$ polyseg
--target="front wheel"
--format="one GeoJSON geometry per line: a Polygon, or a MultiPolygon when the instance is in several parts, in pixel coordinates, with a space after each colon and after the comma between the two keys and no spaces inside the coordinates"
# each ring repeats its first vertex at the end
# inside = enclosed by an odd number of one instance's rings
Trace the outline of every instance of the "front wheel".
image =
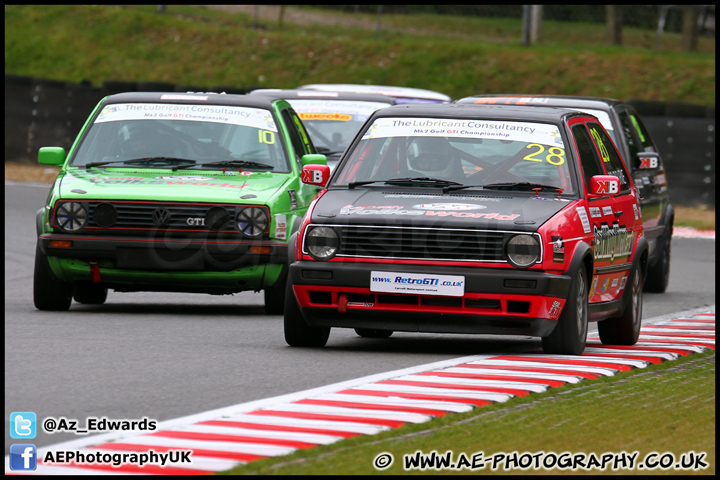
{"type": "Polygon", "coordinates": [[[306,347],[324,347],[329,337],[330,327],[312,327],[307,324],[297,303],[289,278],[288,278],[285,297],[284,308],[284,334],[286,342],[289,346],[306,347]]]}
{"type": "Polygon", "coordinates": [[[280,275],[274,285],[263,290],[264,296],[265,312],[270,315],[282,315],[284,312],[284,306],[287,288],[287,267],[284,267],[280,275]]]}
{"type": "Polygon", "coordinates": [[[48,262],[47,256],[43,254],[38,244],[36,248],[33,282],[33,298],[35,307],[39,310],[48,311],[65,311],[69,310],[72,300],[72,285],[57,278],[52,271],[48,262]]]}
{"type": "Polygon", "coordinates": [[[74,291],[73,297],[75,301],[82,304],[99,305],[104,304],[107,298],[108,292],[107,288],[97,285],[90,284],[92,285],[76,285],[74,291]]]}
{"type": "Polygon", "coordinates": [[[621,317],[604,320],[598,323],[598,330],[600,338],[603,344],[622,345],[634,345],[638,340],[641,327],[642,317],[643,298],[642,289],[642,272],[639,266],[631,272],[629,283],[631,288],[630,297],[621,317]]]}
{"type": "Polygon", "coordinates": [[[543,351],[548,354],[581,355],[584,351],[587,339],[588,321],[588,295],[586,269],[584,265],[581,265],[572,283],[569,296],[555,328],[550,335],[542,338],[543,351]]]}

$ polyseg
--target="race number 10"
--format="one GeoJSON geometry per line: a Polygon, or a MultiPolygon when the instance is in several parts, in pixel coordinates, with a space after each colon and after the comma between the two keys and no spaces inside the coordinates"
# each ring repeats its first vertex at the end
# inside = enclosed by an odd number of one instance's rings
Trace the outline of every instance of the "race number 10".
{"type": "Polygon", "coordinates": [[[258,133],[258,139],[259,143],[272,144],[276,143],[275,142],[275,136],[274,132],[265,130],[259,130],[258,133]]]}

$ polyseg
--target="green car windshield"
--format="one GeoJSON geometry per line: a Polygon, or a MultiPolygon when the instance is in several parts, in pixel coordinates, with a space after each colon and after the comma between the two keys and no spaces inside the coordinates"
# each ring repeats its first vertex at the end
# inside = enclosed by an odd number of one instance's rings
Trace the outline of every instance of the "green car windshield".
{"type": "Polygon", "coordinates": [[[347,186],[351,189],[366,186],[401,185],[443,189],[448,191],[462,189],[521,189],[562,190],[563,195],[577,193],[565,144],[558,125],[532,122],[414,117],[379,117],[367,129],[333,180],[333,186],[347,186]]]}
{"type": "Polygon", "coordinates": [[[270,111],[265,109],[235,106],[130,103],[106,105],[86,133],[69,165],[80,167],[106,167],[131,166],[135,168],[163,168],[180,165],[183,169],[201,168],[207,169],[236,168],[277,172],[290,172],[290,167],[280,131],[270,111]]]}

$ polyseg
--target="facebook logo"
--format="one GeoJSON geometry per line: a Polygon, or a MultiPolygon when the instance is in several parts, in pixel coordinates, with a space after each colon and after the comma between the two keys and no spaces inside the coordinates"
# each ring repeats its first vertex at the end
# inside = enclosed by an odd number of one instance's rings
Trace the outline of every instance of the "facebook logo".
{"type": "Polygon", "coordinates": [[[37,447],[33,444],[12,444],[10,447],[10,470],[36,470],[37,466],[37,447]]]}
{"type": "Polygon", "coordinates": [[[36,437],[37,429],[36,431],[37,421],[36,414],[33,412],[12,412],[10,415],[10,434],[11,438],[20,439],[32,439],[36,437]]]}

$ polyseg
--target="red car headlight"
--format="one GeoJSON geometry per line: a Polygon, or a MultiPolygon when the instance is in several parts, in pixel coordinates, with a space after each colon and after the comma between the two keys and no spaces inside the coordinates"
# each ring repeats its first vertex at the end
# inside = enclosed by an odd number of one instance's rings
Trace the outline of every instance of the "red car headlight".
{"type": "Polygon", "coordinates": [[[511,237],[507,243],[506,248],[506,254],[509,261],[515,268],[528,268],[536,263],[540,260],[540,245],[536,236],[524,234],[519,234],[511,237]]]}
{"type": "Polygon", "coordinates": [[[307,250],[315,260],[325,261],[329,260],[335,256],[338,250],[340,242],[339,236],[335,230],[329,227],[321,226],[309,228],[305,241],[307,250]]]}

